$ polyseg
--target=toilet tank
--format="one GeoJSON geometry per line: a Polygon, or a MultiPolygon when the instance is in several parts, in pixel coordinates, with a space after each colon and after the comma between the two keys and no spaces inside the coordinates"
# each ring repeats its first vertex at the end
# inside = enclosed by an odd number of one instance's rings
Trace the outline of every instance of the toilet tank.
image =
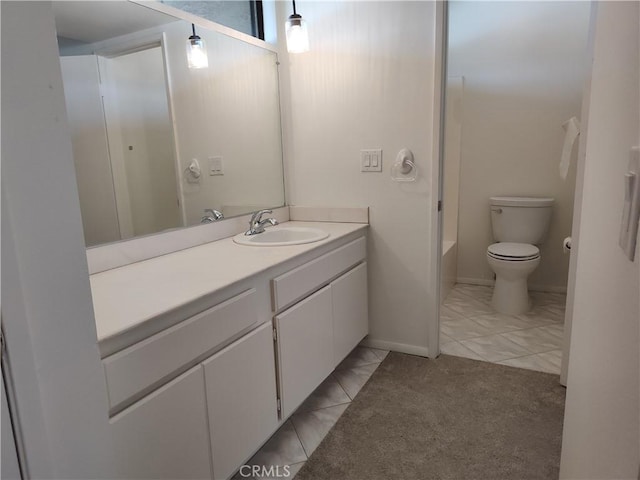
{"type": "Polygon", "coordinates": [[[490,197],[492,231],[496,242],[512,242],[539,245],[545,240],[549,227],[554,199],[547,197],[490,197]]]}

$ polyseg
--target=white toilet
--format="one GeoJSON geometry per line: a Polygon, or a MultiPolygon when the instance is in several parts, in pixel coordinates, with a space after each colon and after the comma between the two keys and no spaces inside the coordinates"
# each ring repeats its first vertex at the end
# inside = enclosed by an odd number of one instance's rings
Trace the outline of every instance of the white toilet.
{"type": "Polygon", "coordinates": [[[496,275],[496,280],[491,304],[498,312],[508,314],[520,314],[530,310],[530,305],[526,278],[536,269],[540,262],[540,253],[537,246],[543,242],[548,231],[554,198],[518,197],[491,197],[490,201],[493,235],[496,242],[487,248],[487,259],[490,267],[496,275]]]}

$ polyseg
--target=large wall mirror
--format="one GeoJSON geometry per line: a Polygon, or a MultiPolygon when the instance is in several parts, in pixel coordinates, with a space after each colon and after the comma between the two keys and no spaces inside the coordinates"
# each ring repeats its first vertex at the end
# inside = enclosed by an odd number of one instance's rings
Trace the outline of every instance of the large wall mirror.
{"type": "Polygon", "coordinates": [[[285,205],[278,87],[277,54],[270,49],[242,39],[242,34],[232,36],[196,25],[197,34],[206,42],[208,68],[189,69],[186,54],[187,38],[192,35],[192,24],[149,7],[126,1],[53,1],[69,122],[71,126],[74,158],[87,247],[219,220],[219,213],[228,218],[263,208],[285,205]]]}

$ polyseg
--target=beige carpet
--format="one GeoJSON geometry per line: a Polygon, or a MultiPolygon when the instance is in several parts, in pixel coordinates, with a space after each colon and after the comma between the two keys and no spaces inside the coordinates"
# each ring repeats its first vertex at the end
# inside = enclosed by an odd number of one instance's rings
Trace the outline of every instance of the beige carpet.
{"type": "Polygon", "coordinates": [[[322,479],[333,480],[488,479],[558,479],[565,391],[558,383],[559,376],[444,355],[436,360],[391,353],[380,366],[337,423],[296,476],[296,480],[322,479]]]}

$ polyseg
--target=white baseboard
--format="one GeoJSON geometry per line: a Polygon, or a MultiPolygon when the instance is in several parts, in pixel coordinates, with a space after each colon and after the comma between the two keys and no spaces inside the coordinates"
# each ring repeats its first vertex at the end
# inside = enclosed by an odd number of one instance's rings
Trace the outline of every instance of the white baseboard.
{"type": "Polygon", "coordinates": [[[360,345],[366,347],[392,351],[396,352],[425,357],[429,357],[428,348],[414,345],[403,344],[367,337],[361,341],[360,345]]]}
{"type": "MultiPolygon", "coordinates": [[[[544,285],[530,284],[527,288],[531,291],[541,292],[560,293],[566,293],[568,287],[564,286],[556,286],[544,285]]],[[[492,286],[494,285],[494,280],[463,277],[459,277],[456,279],[456,283],[473,285],[492,286]]]]}

